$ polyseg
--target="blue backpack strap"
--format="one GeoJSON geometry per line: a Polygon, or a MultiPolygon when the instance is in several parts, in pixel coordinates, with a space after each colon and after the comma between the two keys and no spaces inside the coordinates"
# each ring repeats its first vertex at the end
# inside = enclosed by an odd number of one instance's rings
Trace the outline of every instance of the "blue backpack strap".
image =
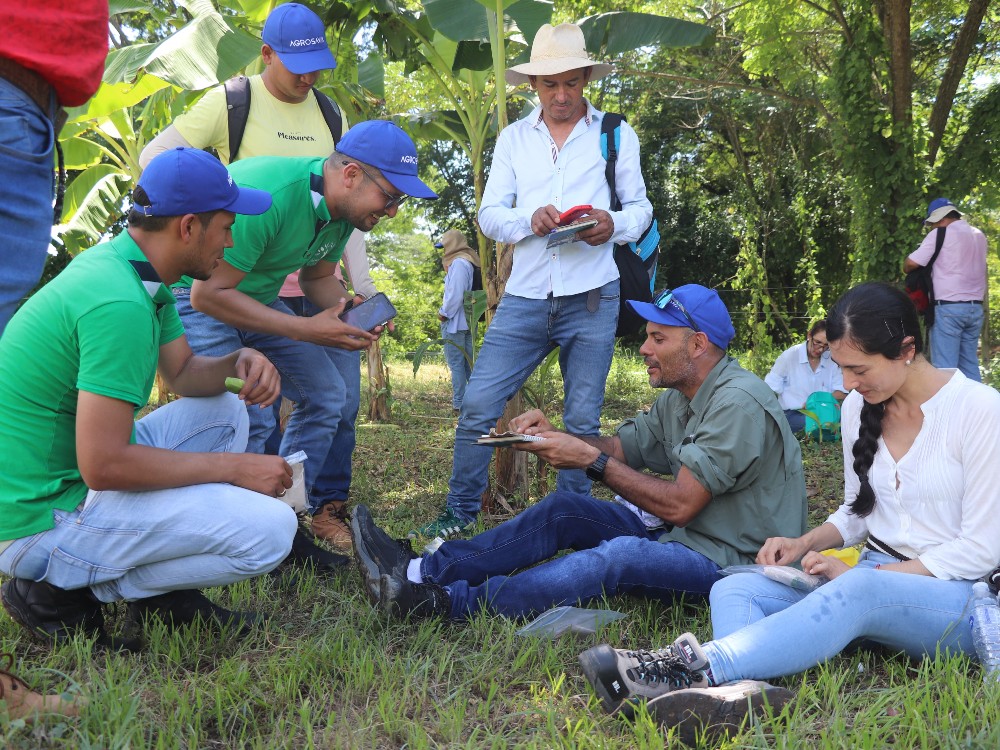
{"type": "Polygon", "coordinates": [[[620,125],[626,119],[621,114],[605,112],[602,118],[600,142],[603,156],[606,161],[606,180],[610,186],[611,198],[611,211],[617,211],[621,209],[621,204],[616,191],[615,172],[618,152],[620,145],[620,125]]]}

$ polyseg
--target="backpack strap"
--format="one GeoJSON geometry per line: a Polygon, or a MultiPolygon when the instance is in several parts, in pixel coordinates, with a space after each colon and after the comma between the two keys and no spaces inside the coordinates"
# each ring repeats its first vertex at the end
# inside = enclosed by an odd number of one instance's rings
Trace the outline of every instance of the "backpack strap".
{"type": "Polygon", "coordinates": [[[602,153],[606,161],[606,180],[610,186],[611,198],[611,203],[610,207],[612,211],[621,211],[621,204],[617,195],[615,174],[618,150],[620,143],[620,125],[625,119],[622,114],[605,112],[602,118],[601,129],[601,143],[602,153]]]}
{"type": "Polygon", "coordinates": [[[240,75],[229,79],[224,83],[228,114],[229,152],[229,163],[236,161],[249,116],[251,90],[248,76],[240,75]]]}
{"type": "Polygon", "coordinates": [[[335,145],[339,142],[343,130],[341,113],[336,103],[328,96],[314,87],[312,89],[321,112],[334,140],[335,145]]]}
{"type": "Polygon", "coordinates": [[[945,237],[946,226],[937,228],[937,233],[935,245],[935,251],[931,258],[926,266],[926,270],[930,270],[939,254],[942,248],[945,237]]]}

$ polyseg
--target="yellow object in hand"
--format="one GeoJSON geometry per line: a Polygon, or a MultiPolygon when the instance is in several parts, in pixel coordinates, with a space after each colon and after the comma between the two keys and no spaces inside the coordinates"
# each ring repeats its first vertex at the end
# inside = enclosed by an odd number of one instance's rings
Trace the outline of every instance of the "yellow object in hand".
{"type": "Polygon", "coordinates": [[[848,548],[823,550],[821,554],[836,558],[850,566],[856,565],[860,556],[859,550],[855,547],[848,548]]]}

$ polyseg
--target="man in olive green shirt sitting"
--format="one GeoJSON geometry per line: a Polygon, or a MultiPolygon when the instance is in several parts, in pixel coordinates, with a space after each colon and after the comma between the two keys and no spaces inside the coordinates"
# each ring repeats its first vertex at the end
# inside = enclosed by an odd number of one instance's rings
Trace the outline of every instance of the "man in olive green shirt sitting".
{"type": "Polygon", "coordinates": [[[695,284],[662,293],[651,303],[629,302],[647,322],[647,338],[642,349],[652,387],[667,389],[649,410],[622,424],[614,437],[580,437],[557,431],[539,410],[531,411],[511,421],[511,429],[545,439],[516,446],[536,454],[555,467],[582,469],[617,493],[616,503],[572,493],[554,492],[513,519],[470,539],[444,542],[434,553],[414,558],[373,524],[366,509],[359,509],[352,524],[356,555],[369,594],[376,604],[392,614],[440,615],[463,620],[483,609],[510,617],[524,617],[556,605],[585,603],[597,597],[629,592],[672,602],[677,594],[706,596],[724,566],[752,562],[766,538],[802,534],[806,527],[807,506],[800,450],[772,390],[724,352],[735,334],[728,312],[716,292],[695,284]],[[549,559],[564,549],[573,553],[549,559]]]}

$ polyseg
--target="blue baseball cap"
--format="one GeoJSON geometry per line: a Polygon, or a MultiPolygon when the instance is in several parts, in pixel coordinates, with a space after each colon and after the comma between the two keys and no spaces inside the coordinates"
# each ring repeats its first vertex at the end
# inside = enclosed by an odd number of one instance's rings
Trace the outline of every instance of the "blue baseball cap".
{"type": "Polygon", "coordinates": [[[135,204],[135,208],[147,216],[168,217],[222,210],[245,215],[262,214],[270,208],[272,201],[271,194],[265,191],[237,186],[225,166],[215,157],[199,149],[181,147],[166,151],[153,158],[142,173],[137,184],[142,187],[149,199],[149,205],[135,204]]]}
{"type": "Polygon", "coordinates": [[[724,351],[736,334],[728,310],[716,291],[697,284],[688,284],[672,290],[665,290],[656,296],[651,303],[629,300],[628,303],[639,316],[648,321],[662,325],[698,329],[705,334],[712,343],[724,351]]]}
{"type": "Polygon", "coordinates": [[[929,205],[924,224],[935,224],[940,221],[953,211],[963,215],[947,198],[939,198],[932,201],[929,205]]]}
{"type": "Polygon", "coordinates": [[[386,120],[371,120],[357,123],[347,131],[336,146],[337,153],[348,156],[377,168],[396,189],[412,197],[436,200],[439,196],[418,178],[418,158],[414,142],[398,125],[386,120]]]}
{"type": "Polygon", "coordinates": [[[298,3],[286,3],[275,8],[269,15],[265,23],[262,34],[262,40],[276,52],[283,65],[294,74],[301,75],[336,67],[336,61],[327,43],[325,26],[319,16],[307,7],[298,3]]]}

